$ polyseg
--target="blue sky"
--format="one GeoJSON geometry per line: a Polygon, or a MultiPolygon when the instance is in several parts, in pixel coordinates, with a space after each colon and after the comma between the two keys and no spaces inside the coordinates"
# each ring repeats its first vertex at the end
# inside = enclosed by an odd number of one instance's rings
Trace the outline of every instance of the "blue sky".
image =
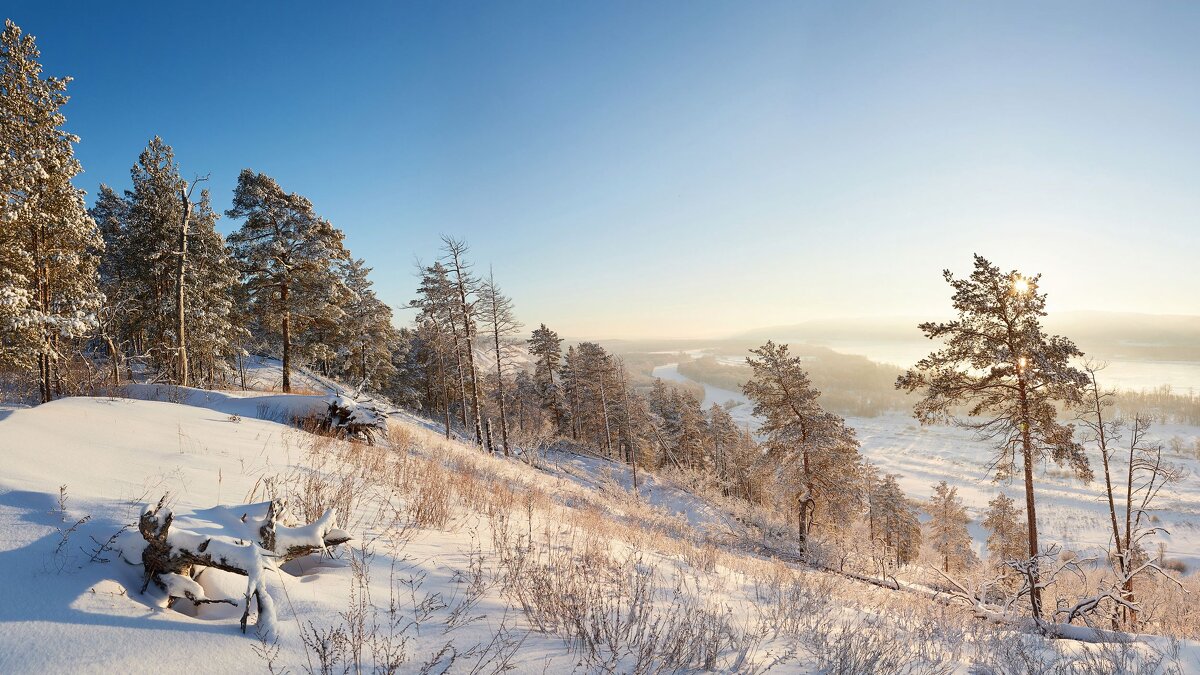
{"type": "Polygon", "coordinates": [[[976,251],[1007,267],[1043,273],[1052,308],[1200,314],[1200,68],[1200,5],[1181,3],[742,3],[500,2],[344,3],[49,3],[16,1],[3,12],[38,38],[48,73],[76,77],[67,114],[86,172],[77,183],[93,195],[100,181],[123,189],[137,154],[155,133],[174,146],[185,175],[211,173],[215,205],[224,210],[241,167],[268,172],[344,230],[352,252],[372,264],[379,294],[392,305],[404,304],[414,293],[413,259],[434,257],[440,232],[467,238],[481,267],[491,263],[526,324],[544,322],[572,336],[706,336],[815,318],[946,313],[949,294],[940,269],[967,270],[976,251]]]}

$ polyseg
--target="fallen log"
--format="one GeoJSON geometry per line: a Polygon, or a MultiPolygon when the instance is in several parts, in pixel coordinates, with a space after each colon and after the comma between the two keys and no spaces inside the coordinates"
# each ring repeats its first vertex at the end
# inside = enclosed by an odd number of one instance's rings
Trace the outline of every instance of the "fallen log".
{"type": "Polygon", "coordinates": [[[315,522],[299,527],[287,527],[279,523],[283,505],[276,499],[267,504],[267,514],[257,531],[259,542],[232,536],[211,536],[173,527],[174,515],[165,505],[167,497],[163,496],[154,507],[146,509],[139,518],[138,529],[146,544],[141,553],[143,572],[142,593],[152,584],[166,594],[168,607],[182,599],[195,605],[217,603],[240,605],[233,599],[209,599],[195,579],[197,568],[212,568],[248,577],[240,625],[244,633],[248,622],[251,598],[256,601],[259,627],[270,627],[274,622],[274,610],[266,585],[266,570],[277,569],[277,564],[319,551],[324,551],[350,540],[350,536],[333,525],[337,513],[331,509],[315,522]]]}

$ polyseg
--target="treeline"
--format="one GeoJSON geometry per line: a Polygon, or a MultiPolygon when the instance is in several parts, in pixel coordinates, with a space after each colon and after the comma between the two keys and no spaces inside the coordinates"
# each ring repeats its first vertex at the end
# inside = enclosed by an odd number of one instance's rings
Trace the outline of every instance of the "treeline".
{"type": "Polygon", "coordinates": [[[1162,385],[1158,387],[1138,391],[1120,390],[1114,394],[1114,406],[1117,412],[1129,416],[1140,412],[1150,415],[1157,421],[1163,423],[1176,423],[1192,425],[1200,425],[1200,395],[1193,391],[1175,392],[1170,385],[1162,385]]]}
{"type": "Polygon", "coordinates": [[[0,39],[0,324],[0,372],[5,373],[6,393],[47,401],[66,394],[92,393],[138,376],[183,385],[216,386],[244,382],[243,358],[252,353],[274,354],[283,360],[283,390],[290,391],[292,365],[297,360],[328,374],[384,388],[396,371],[392,361],[400,342],[388,307],[374,295],[368,268],[345,248],[343,233],[317,213],[308,198],[286,191],[267,175],[247,169],[240,174],[227,217],[242,222],[226,241],[221,237],[204,176],[185,178],[170,146],[156,136],[139,155],[130,172],[131,188],[120,193],[103,184],[90,210],[72,180],[82,170],[72,151],[78,139],[64,129],[67,79],[43,76],[35,41],[9,20],[0,39]]]}
{"type": "Polygon", "coordinates": [[[754,403],[763,441],[736,423],[727,410],[717,404],[703,409],[697,391],[631,373],[629,364],[594,341],[569,345],[545,323],[526,333],[515,319],[513,301],[499,289],[493,274],[477,275],[466,242],[446,236],[435,260],[419,267],[420,283],[417,297],[409,305],[418,312],[412,328],[400,330],[403,358],[393,399],[441,422],[445,436],[461,435],[484,451],[535,460],[547,446],[588,452],[628,465],[636,490],[639,471],[652,470],[699,491],[713,491],[795,522],[800,554],[807,557],[813,532],[822,532],[827,539],[860,526],[868,530],[867,558],[878,558],[887,570],[913,561],[921,549],[922,533],[916,506],[899,491],[895,475],[880,475],[862,458],[855,434],[842,417],[823,408],[823,395],[811,384],[803,359],[790,355],[787,346],[768,343],[750,354],[751,377],[742,389],[754,403]]]}

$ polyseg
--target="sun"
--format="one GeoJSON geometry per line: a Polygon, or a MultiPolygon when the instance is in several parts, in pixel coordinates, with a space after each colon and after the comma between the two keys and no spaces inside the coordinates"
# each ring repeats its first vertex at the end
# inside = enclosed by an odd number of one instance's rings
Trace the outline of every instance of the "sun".
{"type": "Polygon", "coordinates": [[[1018,276],[1012,282],[1012,290],[1014,294],[1021,295],[1029,292],[1030,288],[1029,282],[1025,278],[1018,276]]]}

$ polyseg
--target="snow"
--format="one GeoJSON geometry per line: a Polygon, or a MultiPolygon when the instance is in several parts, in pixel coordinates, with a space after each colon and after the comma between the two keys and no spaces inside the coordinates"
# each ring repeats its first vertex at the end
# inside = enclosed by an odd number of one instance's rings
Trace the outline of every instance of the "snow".
{"type": "MultiPolygon", "coordinates": [[[[536,615],[553,625],[555,598],[586,597],[592,579],[614,574],[629,593],[643,587],[652,604],[635,606],[686,641],[686,654],[699,659],[707,642],[692,621],[705,616],[732,636],[748,634],[765,615],[804,617],[806,611],[780,602],[792,594],[822,608],[815,611],[824,640],[916,640],[911,617],[863,607],[891,592],[819,572],[803,572],[759,555],[750,534],[728,506],[641,470],[635,496],[630,468],[595,457],[551,449],[534,465],[485,456],[471,446],[439,438],[438,425],[400,412],[390,419],[408,441],[392,449],[345,445],[342,456],[283,420],[325,411],[330,395],[287,395],[259,392],[212,392],[176,387],[133,385],[125,398],[70,398],[0,414],[0,672],[266,671],[265,650],[294,673],[314,665],[303,643],[367,606],[364,622],[389,625],[393,606],[407,657],[399,672],[417,672],[423,663],[453,664],[452,673],[492,658],[520,673],[601,671],[600,658],[618,673],[634,670],[634,652],[584,654],[581,640],[532,623],[536,615]],[[238,603],[165,606],[163,591],[141,592],[140,552],[144,542],[131,524],[164,494],[173,517],[169,542],[178,550],[200,548],[246,567],[249,578],[209,568],[197,577],[166,576],[167,593],[238,603]],[[290,500],[276,527],[276,550],[351,536],[350,544],[279,565],[256,544],[273,491],[290,500]],[[549,585],[520,602],[501,584],[498,532],[529,537],[509,551],[530,550],[522,576],[549,585]],[[248,591],[261,590],[267,643],[237,626],[248,591]],[[450,493],[445,521],[409,522],[392,514],[413,514],[417,501],[435,499],[442,488],[450,493]],[[316,510],[303,502],[312,480],[323,480],[323,499],[349,505],[347,510],[316,510]],[[775,588],[770,580],[794,574],[808,585],[775,588]],[[571,559],[575,575],[556,576],[550,572],[571,559]],[[405,471],[405,480],[381,479],[405,471]]],[[[831,655],[783,629],[784,618],[771,630],[719,655],[714,670],[752,672],[779,660],[773,672],[815,672],[831,655]]],[[[871,448],[909,448],[916,455],[915,438],[897,437],[895,420],[880,420],[880,434],[866,433],[871,448]]],[[[968,673],[971,659],[950,650],[951,672],[968,673]]],[[[609,598],[605,616],[634,619],[621,602],[609,598]]],[[[951,471],[949,463],[934,461],[920,481],[951,471]]],[[[931,453],[955,457],[955,438],[931,453]]]]}

